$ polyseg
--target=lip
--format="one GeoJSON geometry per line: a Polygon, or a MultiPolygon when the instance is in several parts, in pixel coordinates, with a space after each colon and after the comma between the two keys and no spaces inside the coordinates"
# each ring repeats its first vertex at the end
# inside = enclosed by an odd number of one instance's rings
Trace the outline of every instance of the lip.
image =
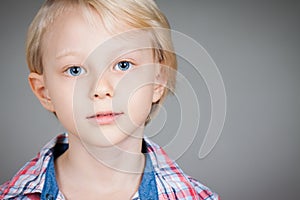
{"type": "Polygon", "coordinates": [[[112,123],[119,117],[125,113],[121,112],[99,112],[94,115],[87,117],[87,119],[99,125],[107,125],[112,123]]]}

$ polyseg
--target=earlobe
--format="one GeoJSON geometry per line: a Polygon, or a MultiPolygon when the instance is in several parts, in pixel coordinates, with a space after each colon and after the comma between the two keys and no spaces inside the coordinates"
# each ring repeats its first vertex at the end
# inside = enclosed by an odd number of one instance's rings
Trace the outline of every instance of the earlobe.
{"type": "Polygon", "coordinates": [[[29,84],[33,92],[45,109],[46,109],[51,112],[54,112],[54,108],[48,93],[48,91],[45,85],[44,79],[43,75],[41,75],[33,72],[29,74],[28,78],[29,84]]]}

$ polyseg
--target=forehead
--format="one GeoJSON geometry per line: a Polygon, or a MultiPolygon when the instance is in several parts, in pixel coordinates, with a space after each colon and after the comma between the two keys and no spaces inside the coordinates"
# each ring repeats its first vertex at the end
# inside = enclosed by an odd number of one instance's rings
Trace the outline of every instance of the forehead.
{"type": "Polygon", "coordinates": [[[149,30],[143,29],[135,29],[123,23],[115,24],[113,31],[108,31],[103,20],[97,12],[93,10],[89,10],[88,16],[84,11],[88,11],[75,7],[74,8],[66,10],[55,18],[52,23],[48,26],[42,41],[42,51],[56,57],[59,57],[71,51],[80,52],[85,52],[86,56],[87,56],[95,50],[109,52],[126,52],[144,49],[149,49],[153,47],[152,42],[152,38],[149,30]]]}

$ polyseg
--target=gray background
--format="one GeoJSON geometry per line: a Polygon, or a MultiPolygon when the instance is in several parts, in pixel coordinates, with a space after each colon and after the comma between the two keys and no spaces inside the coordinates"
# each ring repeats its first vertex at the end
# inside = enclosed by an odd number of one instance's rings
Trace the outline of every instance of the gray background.
{"type": "MultiPolygon", "coordinates": [[[[191,83],[197,95],[201,112],[201,120],[197,136],[191,145],[183,155],[176,159],[185,172],[195,177],[221,195],[222,199],[242,200],[253,199],[297,199],[300,188],[300,90],[299,41],[300,29],[300,1],[265,1],[230,1],[212,0],[208,1],[186,0],[158,0],[158,4],[167,16],[173,28],[188,35],[193,38],[205,48],[218,66],[225,84],[228,102],[226,122],[221,136],[217,144],[211,153],[203,159],[198,159],[198,152],[203,139],[210,115],[209,105],[209,95],[202,78],[193,71],[193,67],[183,60],[179,59],[180,71],[191,83]]],[[[32,94],[27,83],[27,69],[24,52],[24,44],[27,27],[43,1],[31,0],[2,0],[0,11],[1,43],[0,65],[1,69],[0,78],[0,184],[8,179],[27,161],[34,156],[45,143],[63,129],[52,115],[46,112],[32,94]]],[[[168,118],[162,132],[157,134],[152,138],[164,147],[174,137],[173,133],[178,129],[178,122],[180,114],[179,101],[189,96],[173,97],[167,99],[165,108],[167,112],[162,112],[158,119],[168,118]]],[[[148,132],[154,131],[150,125],[148,132]]],[[[161,121],[157,119],[154,124],[161,121]]]]}

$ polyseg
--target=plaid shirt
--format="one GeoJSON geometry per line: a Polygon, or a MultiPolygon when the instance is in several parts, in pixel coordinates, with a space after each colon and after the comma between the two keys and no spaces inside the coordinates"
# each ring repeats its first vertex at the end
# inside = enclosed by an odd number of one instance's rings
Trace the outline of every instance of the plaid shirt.
{"type": "MultiPolygon", "coordinates": [[[[194,200],[198,199],[202,200],[217,200],[219,199],[218,195],[212,192],[206,187],[194,179],[184,174],[177,164],[168,157],[163,149],[146,138],[144,140],[144,147],[147,154],[145,170],[138,192],[134,195],[133,200],[146,199],[187,199],[194,200]],[[150,174],[145,171],[150,169],[150,174]]],[[[44,199],[49,200],[54,198],[45,194],[45,188],[49,188],[50,192],[53,188],[52,183],[56,184],[54,168],[54,157],[63,153],[68,147],[68,138],[66,133],[65,133],[50,141],[38,154],[38,155],[29,162],[9,181],[0,186],[0,199],[27,199],[31,200],[40,199],[44,199]],[[50,172],[53,167],[51,177],[55,179],[53,181],[50,185],[46,174],[50,172]]],[[[61,200],[65,199],[61,192],[57,188],[58,192],[55,199],[61,200]]]]}

